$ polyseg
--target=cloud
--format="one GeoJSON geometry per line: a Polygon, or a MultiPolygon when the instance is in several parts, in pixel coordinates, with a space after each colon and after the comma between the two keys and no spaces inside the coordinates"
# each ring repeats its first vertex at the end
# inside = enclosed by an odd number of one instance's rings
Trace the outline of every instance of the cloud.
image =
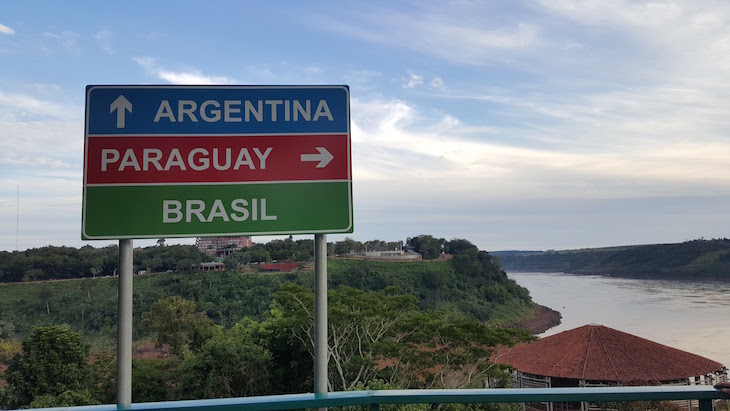
{"type": "Polygon", "coordinates": [[[200,71],[195,69],[186,71],[174,71],[166,69],[158,65],[155,59],[148,57],[133,57],[132,59],[140,65],[147,73],[172,84],[188,85],[186,84],[195,85],[235,84],[235,80],[229,77],[223,76],[219,76],[203,75],[200,71]]]}
{"type": "Polygon", "coordinates": [[[2,24],[0,24],[0,34],[14,35],[15,33],[14,29],[11,28],[2,24]]]}
{"type": "Polygon", "coordinates": [[[431,83],[431,87],[442,90],[445,90],[445,83],[442,78],[441,78],[437,76],[432,78],[431,83]]]}
{"type": "MultiPolygon", "coordinates": [[[[27,118],[28,116],[35,115],[43,117],[67,118],[72,115],[74,109],[67,105],[47,100],[38,99],[30,95],[13,93],[7,93],[0,90],[0,115],[11,116],[19,118],[27,118]]],[[[52,85],[43,86],[37,85],[46,90],[53,89],[52,85]]]]}
{"type": "Polygon", "coordinates": [[[111,43],[112,33],[109,31],[104,30],[97,33],[92,36],[97,42],[101,48],[104,53],[111,55],[115,53],[115,51],[111,43]]]}
{"type": "MultiPolygon", "coordinates": [[[[726,158],[730,157],[730,141],[723,140],[709,141],[642,139],[582,143],[568,137],[576,134],[566,134],[566,140],[541,147],[534,145],[526,146],[510,143],[503,135],[516,132],[504,127],[496,127],[491,130],[495,138],[487,139],[481,129],[482,139],[466,139],[465,125],[457,118],[448,114],[436,119],[420,114],[417,109],[403,101],[356,101],[352,102],[353,116],[354,175],[361,180],[386,181],[396,174],[411,181],[415,178],[428,184],[427,193],[442,189],[451,192],[463,190],[459,195],[468,196],[473,187],[489,187],[505,196],[544,196],[554,198],[612,198],[638,195],[651,197],[676,193],[698,194],[711,187],[724,187],[730,184],[730,175],[724,173],[726,158]]],[[[606,136],[615,135],[626,126],[619,124],[605,132],[606,136]]],[[[643,132],[651,134],[662,132],[651,129],[643,132]]]]}
{"type": "Polygon", "coordinates": [[[409,73],[409,76],[406,82],[403,87],[406,88],[415,88],[415,87],[423,84],[423,77],[414,73],[409,73]]]}
{"type": "Polygon", "coordinates": [[[440,3],[433,5],[423,3],[407,12],[389,8],[382,8],[360,13],[353,13],[345,22],[313,15],[308,20],[309,24],[321,30],[327,30],[367,42],[395,47],[412,49],[425,54],[460,63],[484,65],[504,58],[504,54],[532,52],[543,44],[539,25],[531,22],[510,19],[506,20],[487,5],[469,2],[454,2],[445,7],[440,3]]]}
{"type": "Polygon", "coordinates": [[[68,52],[78,52],[79,48],[77,43],[79,35],[77,33],[70,31],[65,31],[61,33],[56,33],[44,32],[43,35],[47,38],[52,40],[54,45],[52,46],[44,46],[43,51],[47,54],[53,54],[58,47],[62,50],[68,52]]]}

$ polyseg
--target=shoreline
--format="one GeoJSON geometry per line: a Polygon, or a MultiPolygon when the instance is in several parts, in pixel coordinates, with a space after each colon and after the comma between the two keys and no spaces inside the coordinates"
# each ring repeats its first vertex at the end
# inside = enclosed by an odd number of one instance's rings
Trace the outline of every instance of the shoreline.
{"type": "Polygon", "coordinates": [[[548,330],[561,324],[562,317],[561,313],[548,307],[537,304],[535,304],[536,309],[532,316],[509,326],[511,328],[527,331],[535,335],[541,334],[548,330]]]}

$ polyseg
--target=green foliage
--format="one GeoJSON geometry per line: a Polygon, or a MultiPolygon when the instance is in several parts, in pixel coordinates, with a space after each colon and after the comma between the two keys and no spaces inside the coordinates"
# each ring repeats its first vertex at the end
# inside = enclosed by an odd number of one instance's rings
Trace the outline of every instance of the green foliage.
{"type": "Polygon", "coordinates": [[[717,239],[715,240],[696,240],[675,244],[661,244],[593,249],[523,253],[517,252],[508,252],[500,254],[505,269],[514,270],[539,271],[556,271],[580,274],[608,274],[621,277],[654,278],[725,279],[730,277],[730,239],[717,239]]]}
{"type": "MultiPolygon", "coordinates": [[[[23,251],[9,252],[4,251],[0,252],[0,283],[11,282],[27,282],[88,277],[112,276],[118,267],[118,247],[115,245],[97,249],[90,246],[85,246],[79,249],[71,247],[56,247],[50,246],[23,251]]],[[[169,270],[177,272],[187,272],[196,271],[201,261],[210,261],[210,256],[199,251],[195,246],[187,245],[162,246],[150,247],[135,251],[134,260],[134,271],[143,270],[150,272],[165,272],[169,270]]]]}
{"type": "Polygon", "coordinates": [[[446,243],[453,255],[453,260],[401,262],[342,260],[332,260],[327,264],[331,288],[336,288],[343,285],[366,290],[378,291],[390,286],[396,286],[406,294],[416,297],[418,306],[424,310],[435,310],[464,315],[477,320],[504,323],[514,322],[533,310],[533,305],[528,290],[520,286],[500,269],[495,258],[465,240],[456,240],[446,243]]]}
{"type": "Polygon", "coordinates": [[[64,279],[100,275],[111,275],[118,264],[118,246],[112,246],[96,249],[90,246],[80,248],[47,246],[39,248],[13,252],[0,252],[0,282],[10,282],[35,281],[53,279],[64,279]]]}
{"type": "Polygon", "coordinates": [[[335,243],[334,251],[335,255],[344,255],[349,254],[353,252],[359,252],[363,251],[363,244],[348,237],[346,237],[345,240],[335,243]]]}
{"type": "MultiPolygon", "coordinates": [[[[88,389],[89,385],[88,374],[89,366],[88,362],[89,346],[84,343],[80,335],[71,331],[68,327],[58,326],[48,326],[34,329],[30,336],[22,344],[22,353],[11,362],[6,373],[6,379],[14,397],[15,405],[29,405],[37,396],[59,396],[65,392],[70,391],[76,392],[88,389]]],[[[70,398],[76,398],[74,393],[70,398]]]]}
{"type": "Polygon", "coordinates": [[[132,397],[133,402],[147,402],[172,401],[182,399],[179,392],[180,378],[180,371],[179,373],[180,362],[173,359],[149,359],[137,358],[133,360],[132,371],[132,397]]]}
{"type": "Polygon", "coordinates": [[[192,245],[175,245],[162,247],[158,246],[149,247],[134,252],[134,265],[135,271],[140,270],[145,270],[149,272],[163,272],[172,271],[182,273],[198,271],[201,262],[211,261],[212,257],[202,252],[196,247],[192,245]]]}
{"type": "MultiPolygon", "coordinates": [[[[379,377],[395,385],[410,388],[463,388],[477,386],[493,371],[498,374],[501,369],[488,361],[493,347],[499,344],[510,345],[529,338],[527,334],[513,330],[494,329],[483,323],[461,317],[453,317],[440,312],[427,312],[419,310],[414,297],[400,293],[397,288],[391,287],[378,291],[366,291],[343,286],[328,293],[328,326],[330,338],[328,344],[330,363],[328,384],[331,390],[350,390],[358,385],[379,377]]],[[[288,329],[313,353],[314,297],[310,290],[297,285],[284,285],[276,295],[273,313],[279,326],[288,329]]]]}
{"type": "Polygon", "coordinates": [[[430,235],[418,235],[418,236],[407,239],[407,245],[413,248],[414,250],[422,255],[423,259],[435,259],[439,257],[444,249],[444,244],[447,242],[442,238],[437,239],[430,235]]]}
{"type": "Polygon", "coordinates": [[[99,405],[102,403],[96,400],[89,390],[73,391],[75,390],[69,390],[57,395],[42,395],[35,397],[33,401],[29,404],[30,408],[42,408],[63,407],[67,407],[87,405],[99,405]]]}
{"type": "Polygon", "coordinates": [[[196,305],[194,301],[189,301],[177,296],[173,296],[157,300],[150,309],[142,315],[142,324],[156,335],[157,345],[170,344],[170,353],[184,358],[187,348],[193,352],[199,352],[205,342],[217,332],[217,328],[204,312],[196,312],[196,305]]]}
{"type": "Polygon", "coordinates": [[[181,386],[184,398],[194,399],[203,398],[221,398],[260,395],[270,393],[270,383],[272,363],[271,353],[264,347],[259,344],[259,324],[251,321],[244,324],[237,324],[232,328],[216,335],[205,343],[201,351],[185,361],[181,371],[181,386]]]}
{"type": "Polygon", "coordinates": [[[10,407],[11,397],[6,386],[2,385],[0,385],[0,409],[7,409],[10,407]]]}

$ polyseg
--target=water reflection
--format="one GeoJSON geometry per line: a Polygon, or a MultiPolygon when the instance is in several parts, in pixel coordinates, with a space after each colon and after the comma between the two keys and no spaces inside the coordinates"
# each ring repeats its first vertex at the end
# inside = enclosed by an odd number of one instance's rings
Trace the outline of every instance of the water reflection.
{"type": "Polygon", "coordinates": [[[604,325],[667,345],[687,351],[730,365],[730,283],[713,281],[692,282],[686,281],[628,279],[598,276],[580,276],[557,273],[509,273],[510,277],[529,290],[534,300],[538,303],[560,311],[563,316],[563,324],[546,332],[543,337],[591,323],[604,325]]]}

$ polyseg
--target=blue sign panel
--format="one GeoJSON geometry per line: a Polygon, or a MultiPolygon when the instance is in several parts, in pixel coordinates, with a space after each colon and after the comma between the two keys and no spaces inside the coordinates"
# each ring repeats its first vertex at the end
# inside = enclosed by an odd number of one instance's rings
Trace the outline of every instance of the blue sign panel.
{"type": "Polygon", "coordinates": [[[242,135],[251,134],[324,133],[349,133],[349,88],[345,86],[159,86],[87,86],[87,134],[91,135],[230,134],[242,135]]]}

